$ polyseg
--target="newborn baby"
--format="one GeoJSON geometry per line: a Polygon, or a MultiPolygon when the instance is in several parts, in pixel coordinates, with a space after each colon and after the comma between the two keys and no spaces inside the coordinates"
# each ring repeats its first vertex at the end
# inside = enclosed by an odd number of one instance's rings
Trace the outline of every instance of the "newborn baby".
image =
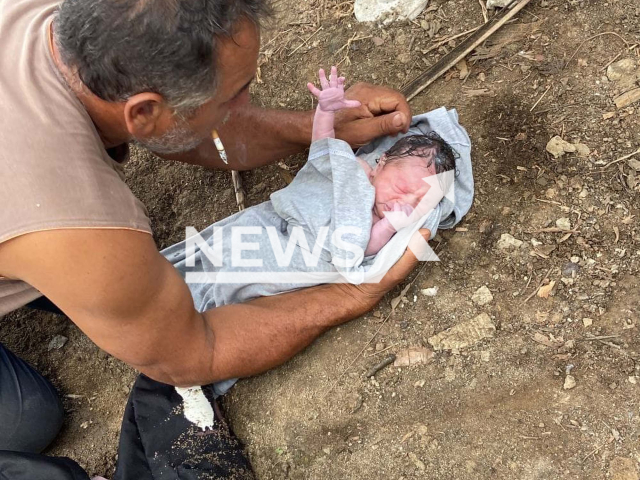
{"type": "MultiPolygon", "coordinates": [[[[397,231],[384,212],[401,212],[408,218],[429,190],[429,185],[424,178],[455,169],[455,152],[434,132],[424,135],[411,135],[402,138],[380,157],[375,168],[371,168],[362,158],[358,160],[375,189],[375,200],[372,211],[372,225],[369,242],[365,251],[365,256],[376,255],[397,231]]],[[[328,81],[324,71],[320,68],[319,75],[322,91],[311,83],[307,85],[310,91],[318,100],[318,106],[315,114],[312,133],[312,142],[326,138],[334,138],[334,113],[344,108],[360,107],[360,102],[344,99],[344,77],[338,77],[336,67],[332,67],[328,81]]]]}

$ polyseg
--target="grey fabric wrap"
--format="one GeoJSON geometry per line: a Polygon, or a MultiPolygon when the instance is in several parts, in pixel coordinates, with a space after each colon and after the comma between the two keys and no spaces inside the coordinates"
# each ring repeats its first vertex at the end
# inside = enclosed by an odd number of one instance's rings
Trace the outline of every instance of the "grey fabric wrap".
{"type": "MultiPolygon", "coordinates": [[[[367,281],[367,274],[377,257],[365,257],[328,240],[335,234],[350,229],[340,238],[364,251],[369,240],[375,191],[348,144],[340,140],[324,139],[313,144],[310,149],[308,162],[299,172],[290,185],[272,194],[271,200],[247,209],[212,225],[201,232],[200,236],[212,246],[215,229],[221,230],[222,251],[217,266],[197,247],[188,258],[184,242],[176,244],[161,252],[184,276],[189,272],[204,272],[215,273],[220,281],[207,281],[189,284],[196,308],[201,311],[224,305],[244,302],[257,297],[272,295],[327,282],[328,275],[337,282],[344,277],[353,284],[367,281]],[[315,267],[309,267],[305,262],[305,249],[299,245],[294,248],[291,261],[282,267],[271,245],[269,235],[285,250],[295,226],[301,228],[311,251],[324,227],[328,239],[321,243],[320,259],[315,267]],[[233,266],[232,244],[237,246],[238,240],[227,227],[259,227],[261,233],[242,237],[244,242],[255,242],[254,250],[243,250],[242,259],[263,261],[261,266],[233,266]],[[250,276],[239,281],[230,277],[225,281],[224,275],[249,272],[250,276]],[[290,282],[282,277],[296,272],[305,275],[290,282]],[[315,272],[323,276],[318,280],[313,279],[315,272]]],[[[463,127],[459,125],[456,111],[441,108],[413,118],[409,134],[437,132],[458,154],[454,201],[445,198],[426,218],[423,225],[435,235],[438,228],[451,228],[459,222],[469,209],[473,200],[473,182],[469,138],[463,127]]],[[[400,138],[383,137],[360,149],[357,154],[371,165],[400,138]]],[[[403,254],[408,240],[402,245],[390,245],[396,237],[401,238],[400,231],[378,255],[384,257],[383,271],[387,270],[403,254]]]]}

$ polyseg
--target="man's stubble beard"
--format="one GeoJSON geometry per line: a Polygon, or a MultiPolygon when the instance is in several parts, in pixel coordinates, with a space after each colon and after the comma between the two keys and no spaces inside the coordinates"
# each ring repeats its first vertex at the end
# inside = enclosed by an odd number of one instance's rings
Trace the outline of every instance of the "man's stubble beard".
{"type": "MultiPolygon", "coordinates": [[[[192,128],[185,117],[177,114],[175,125],[159,137],[143,139],[135,138],[134,141],[138,144],[148,149],[157,154],[173,154],[182,153],[196,149],[202,142],[210,138],[202,139],[192,128]]],[[[221,123],[222,125],[226,124],[232,114],[229,111],[221,123]]]]}

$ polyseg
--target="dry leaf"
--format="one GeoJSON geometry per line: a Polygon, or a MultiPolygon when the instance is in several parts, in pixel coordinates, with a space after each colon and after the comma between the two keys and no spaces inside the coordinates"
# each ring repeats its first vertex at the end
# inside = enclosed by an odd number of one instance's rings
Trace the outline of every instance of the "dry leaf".
{"type": "Polygon", "coordinates": [[[459,76],[460,80],[464,80],[469,74],[469,69],[465,60],[463,59],[456,64],[456,68],[460,71],[459,76]]]}
{"type": "Polygon", "coordinates": [[[425,364],[432,360],[434,355],[433,351],[422,347],[410,347],[401,351],[396,355],[396,359],[394,363],[394,367],[399,367],[415,365],[425,364]]]}
{"type": "Polygon", "coordinates": [[[409,283],[401,292],[399,295],[391,300],[391,307],[392,311],[394,311],[404,296],[405,296],[411,285],[411,283],[409,283]]]}
{"type": "Polygon", "coordinates": [[[555,281],[551,281],[548,285],[541,286],[538,291],[537,296],[541,298],[548,298],[550,295],[556,283],[555,281]]]}
{"type": "Polygon", "coordinates": [[[538,332],[536,332],[533,337],[533,340],[536,342],[551,348],[558,348],[563,345],[564,342],[560,340],[554,340],[556,341],[551,340],[546,336],[538,332]]]}
{"type": "Polygon", "coordinates": [[[458,351],[469,346],[474,345],[487,338],[493,338],[496,330],[496,328],[491,319],[485,312],[472,319],[466,321],[433,336],[428,339],[429,344],[436,350],[449,350],[458,351]]]}

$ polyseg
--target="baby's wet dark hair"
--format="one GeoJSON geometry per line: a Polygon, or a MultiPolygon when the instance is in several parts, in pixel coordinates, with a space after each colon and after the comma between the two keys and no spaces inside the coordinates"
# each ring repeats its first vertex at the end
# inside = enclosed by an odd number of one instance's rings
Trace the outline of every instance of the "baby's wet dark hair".
{"type": "Polygon", "coordinates": [[[455,170],[456,166],[456,160],[460,157],[455,150],[435,132],[430,132],[422,135],[409,135],[402,138],[395,143],[386,153],[386,163],[388,164],[396,160],[411,156],[417,156],[428,160],[428,167],[435,163],[435,168],[436,174],[442,173],[448,171],[455,170]]]}

